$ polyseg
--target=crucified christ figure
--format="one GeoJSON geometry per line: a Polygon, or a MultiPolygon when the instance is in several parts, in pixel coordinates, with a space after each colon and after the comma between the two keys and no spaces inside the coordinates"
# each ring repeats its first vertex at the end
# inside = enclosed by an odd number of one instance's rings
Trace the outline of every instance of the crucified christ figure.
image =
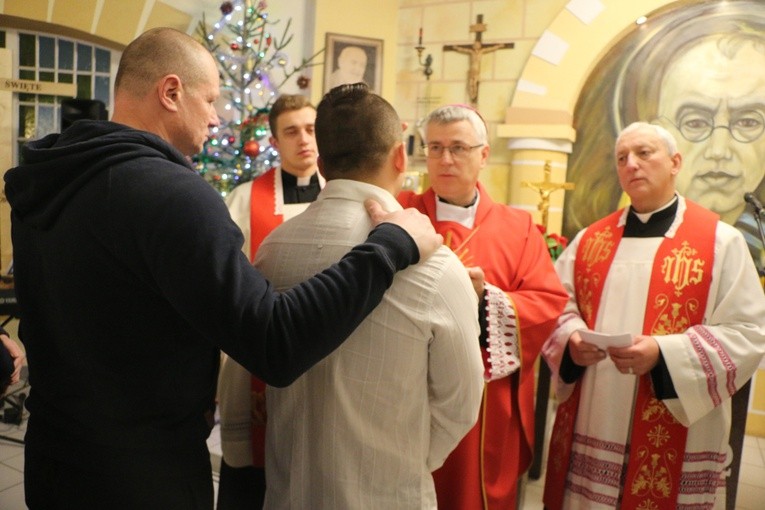
{"type": "Polygon", "coordinates": [[[466,45],[447,45],[443,46],[443,51],[454,51],[458,53],[469,55],[468,85],[467,89],[470,102],[473,106],[477,106],[481,61],[483,55],[502,49],[509,49],[514,47],[514,43],[501,43],[490,45],[483,45],[481,38],[482,33],[486,30],[487,25],[483,23],[483,14],[477,15],[477,23],[470,26],[470,32],[476,32],[475,40],[472,44],[466,45]]]}

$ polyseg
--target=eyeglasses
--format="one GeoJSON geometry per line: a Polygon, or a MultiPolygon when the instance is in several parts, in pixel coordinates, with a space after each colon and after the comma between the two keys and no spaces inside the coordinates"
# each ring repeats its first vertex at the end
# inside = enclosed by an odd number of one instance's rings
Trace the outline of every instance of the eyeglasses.
{"type": "Polygon", "coordinates": [[[663,118],[677,128],[681,135],[689,142],[700,142],[709,138],[716,128],[727,129],[732,137],[737,141],[743,143],[752,143],[762,135],[765,130],[765,119],[759,111],[753,110],[747,110],[736,113],[730,119],[727,125],[714,125],[714,115],[710,112],[693,110],[683,114],[678,119],[677,124],[663,115],[663,118]]]}
{"type": "Polygon", "coordinates": [[[484,144],[479,144],[472,146],[461,144],[455,144],[447,147],[437,143],[432,143],[424,145],[426,157],[430,159],[438,159],[442,158],[444,151],[448,151],[455,160],[467,158],[474,148],[484,147],[484,144]]]}

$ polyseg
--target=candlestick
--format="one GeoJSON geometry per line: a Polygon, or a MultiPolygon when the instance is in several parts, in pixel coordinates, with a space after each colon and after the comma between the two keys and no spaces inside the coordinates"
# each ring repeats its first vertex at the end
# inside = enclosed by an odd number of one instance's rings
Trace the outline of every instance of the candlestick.
{"type": "Polygon", "coordinates": [[[417,52],[419,65],[423,67],[423,73],[429,81],[430,76],[433,72],[431,67],[433,60],[432,55],[428,54],[423,62],[422,58],[422,54],[425,49],[422,43],[422,38],[423,30],[420,26],[418,37],[418,44],[415,48],[416,52],[417,52]]]}

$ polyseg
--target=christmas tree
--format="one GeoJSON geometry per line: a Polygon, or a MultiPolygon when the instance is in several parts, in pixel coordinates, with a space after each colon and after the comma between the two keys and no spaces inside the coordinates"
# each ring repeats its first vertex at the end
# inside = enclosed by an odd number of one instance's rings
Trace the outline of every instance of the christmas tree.
{"type": "MultiPolygon", "coordinates": [[[[217,60],[222,77],[221,94],[226,103],[220,126],[214,129],[202,152],[193,158],[197,170],[223,197],[239,184],[249,181],[279,163],[278,154],[269,143],[268,113],[281,88],[290,78],[304,69],[316,64],[314,60],[322,50],[295,66],[290,66],[289,57],[283,50],[291,42],[290,26],[291,20],[287,20],[280,38],[271,32],[280,21],[270,21],[265,0],[254,4],[253,0],[223,2],[220,7],[222,18],[209,29],[204,16],[197,29],[198,36],[217,60]]],[[[297,79],[298,88],[305,89],[310,84],[309,78],[301,74],[297,79]]]]}

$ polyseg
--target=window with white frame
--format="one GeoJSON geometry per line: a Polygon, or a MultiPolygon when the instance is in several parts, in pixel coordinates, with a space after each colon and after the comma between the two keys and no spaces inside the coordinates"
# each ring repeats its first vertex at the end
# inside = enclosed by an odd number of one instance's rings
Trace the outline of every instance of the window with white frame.
{"type": "MultiPolygon", "coordinates": [[[[87,42],[50,34],[10,30],[0,31],[0,47],[11,48],[13,55],[13,67],[18,79],[43,82],[75,84],[77,99],[96,99],[104,102],[108,110],[111,102],[112,63],[118,60],[118,54],[109,49],[87,42]]],[[[13,123],[14,135],[17,142],[13,161],[17,165],[21,146],[28,141],[61,130],[61,101],[67,97],[39,94],[19,93],[14,96],[14,116],[13,123]]]]}

